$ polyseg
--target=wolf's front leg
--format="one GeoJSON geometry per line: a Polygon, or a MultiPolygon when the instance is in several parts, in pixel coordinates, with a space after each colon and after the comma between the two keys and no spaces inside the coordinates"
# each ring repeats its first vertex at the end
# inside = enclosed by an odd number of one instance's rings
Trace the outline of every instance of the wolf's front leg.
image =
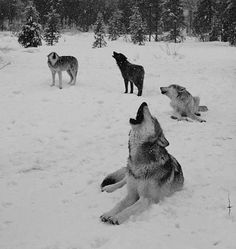
{"type": "Polygon", "coordinates": [[[128,93],[128,82],[130,82],[126,79],[124,79],[125,88],[125,92],[123,93],[128,93]]]}
{"type": "Polygon", "coordinates": [[[193,122],[185,116],[181,116],[178,112],[175,112],[174,115],[171,115],[171,118],[179,121],[186,121],[193,122]]]}
{"type": "Polygon", "coordinates": [[[52,82],[51,86],[54,86],[55,84],[55,76],[56,72],[52,70],[51,69],[52,77],[52,82]]]}
{"type": "Polygon", "coordinates": [[[101,221],[104,222],[110,222],[115,215],[133,204],[137,201],[138,197],[136,194],[128,194],[125,198],[116,205],[115,206],[115,207],[108,212],[107,212],[100,216],[101,221]]]}
{"type": "Polygon", "coordinates": [[[120,224],[127,220],[130,216],[140,213],[146,210],[149,206],[151,202],[148,198],[140,197],[140,199],[131,206],[128,207],[119,213],[118,213],[114,216],[110,217],[108,220],[109,223],[114,224],[120,224]]]}

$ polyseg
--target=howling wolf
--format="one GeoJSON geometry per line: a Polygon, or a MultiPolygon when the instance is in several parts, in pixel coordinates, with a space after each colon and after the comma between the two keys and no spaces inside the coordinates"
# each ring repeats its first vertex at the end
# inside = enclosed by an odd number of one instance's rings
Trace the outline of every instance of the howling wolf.
{"type": "Polygon", "coordinates": [[[190,121],[186,118],[188,117],[194,120],[201,122],[206,122],[206,121],[198,117],[201,114],[198,112],[205,112],[209,109],[205,106],[199,106],[200,101],[200,97],[194,97],[185,89],[187,88],[174,84],[173,84],[167,87],[161,87],[160,89],[162,94],[166,95],[167,96],[171,99],[171,103],[170,104],[174,110],[175,112],[175,116],[170,116],[174,119],[183,120],[185,120],[190,121]]]}
{"type": "Polygon", "coordinates": [[[138,89],[138,94],[136,95],[141,96],[142,94],[143,86],[144,74],[145,74],[143,66],[132,64],[127,60],[126,56],[121,53],[119,53],[113,52],[113,59],[114,57],[123,77],[125,86],[125,93],[128,93],[128,82],[130,82],[130,93],[133,93],[133,83],[138,89]]]}
{"type": "Polygon", "coordinates": [[[166,148],[169,144],[157,119],[151,115],[147,104],[144,101],[139,108],[135,119],[130,119],[131,130],[129,136],[129,154],[127,166],[107,176],[103,181],[101,185],[102,191],[112,192],[116,189],[121,187],[127,183],[127,196],[122,200],[112,209],[100,216],[101,221],[113,224],[120,224],[127,220],[132,215],[145,210],[152,203],[156,203],[164,197],[182,188],[184,181],[182,170],[180,165],[174,157],[167,152],[166,148]]]}

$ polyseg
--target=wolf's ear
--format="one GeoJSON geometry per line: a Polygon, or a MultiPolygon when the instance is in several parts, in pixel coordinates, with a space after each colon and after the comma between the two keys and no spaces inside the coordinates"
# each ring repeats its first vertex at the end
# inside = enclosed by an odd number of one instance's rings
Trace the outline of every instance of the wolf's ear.
{"type": "Polygon", "coordinates": [[[168,140],[166,139],[163,133],[162,133],[160,137],[159,137],[157,141],[158,145],[160,145],[162,147],[167,147],[169,144],[168,140]]]}

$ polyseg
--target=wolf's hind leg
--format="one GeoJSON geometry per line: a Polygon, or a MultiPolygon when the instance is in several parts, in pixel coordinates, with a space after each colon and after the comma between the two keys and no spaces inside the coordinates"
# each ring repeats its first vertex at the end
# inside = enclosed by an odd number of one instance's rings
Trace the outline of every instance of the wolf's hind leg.
{"type": "Polygon", "coordinates": [[[206,122],[206,121],[200,118],[194,114],[190,113],[187,115],[187,116],[194,120],[198,121],[199,122],[206,122]]]}
{"type": "Polygon", "coordinates": [[[62,89],[62,72],[60,71],[58,72],[59,78],[59,88],[62,89]]]}
{"type": "Polygon", "coordinates": [[[100,186],[102,191],[103,191],[104,187],[108,186],[109,185],[113,185],[123,180],[124,179],[125,179],[127,168],[125,167],[123,167],[110,174],[106,176],[104,180],[102,182],[100,186]]]}
{"type": "Polygon", "coordinates": [[[102,193],[104,191],[110,193],[122,187],[126,184],[126,180],[124,177],[124,179],[114,184],[108,185],[101,188],[102,193]]]}
{"type": "Polygon", "coordinates": [[[67,72],[70,77],[70,80],[68,84],[71,84],[73,80],[73,78],[74,78],[72,73],[70,69],[68,69],[67,72]]]}

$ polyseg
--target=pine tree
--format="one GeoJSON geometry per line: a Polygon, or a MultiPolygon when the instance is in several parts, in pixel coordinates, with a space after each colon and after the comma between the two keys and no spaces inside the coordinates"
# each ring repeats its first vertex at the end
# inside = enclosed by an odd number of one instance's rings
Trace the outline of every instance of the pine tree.
{"type": "Polygon", "coordinates": [[[164,26],[164,30],[169,32],[170,34],[169,38],[170,40],[174,40],[175,44],[177,42],[179,37],[181,37],[181,31],[184,27],[185,25],[184,21],[183,8],[181,1],[182,0],[167,0],[164,4],[163,8],[164,8],[162,19],[164,26]]]}
{"type": "Polygon", "coordinates": [[[228,27],[227,36],[228,34],[228,40],[230,44],[231,45],[236,46],[236,14],[236,1],[234,0],[229,0],[228,2],[228,6],[226,10],[226,14],[228,23],[229,24],[228,27]]]}
{"type": "Polygon", "coordinates": [[[57,43],[60,37],[60,16],[53,7],[51,7],[51,11],[46,15],[47,22],[46,26],[44,30],[44,40],[46,41],[47,45],[53,46],[56,42],[57,43]]]}
{"type": "Polygon", "coordinates": [[[35,47],[40,46],[42,45],[41,36],[41,26],[38,22],[39,18],[39,14],[31,1],[29,4],[26,8],[25,12],[26,20],[27,20],[25,25],[23,25],[22,29],[18,34],[18,42],[23,46],[27,48],[28,47],[35,47]]]}
{"type": "Polygon", "coordinates": [[[131,39],[134,44],[143,45],[145,44],[146,38],[146,24],[142,19],[141,15],[137,6],[134,6],[132,10],[132,14],[130,17],[130,25],[129,27],[131,35],[131,39]]]}
{"type": "Polygon", "coordinates": [[[198,5],[193,24],[194,29],[196,34],[199,35],[200,35],[200,39],[204,41],[205,37],[206,34],[210,35],[211,31],[212,33],[213,24],[215,13],[215,0],[201,0],[198,5]]]}
{"type": "Polygon", "coordinates": [[[93,48],[100,48],[106,46],[107,44],[105,40],[105,25],[103,20],[103,16],[101,12],[99,12],[97,16],[97,18],[96,22],[94,26],[94,36],[95,40],[93,44],[93,48]]]}
{"type": "Polygon", "coordinates": [[[109,35],[108,38],[112,40],[117,40],[124,32],[124,26],[121,21],[122,21],[122,13],[121,11],[117,9],[118,10],[114,11],[111,17],[108,22],[109,23],[108,30],[109,35]]]}

